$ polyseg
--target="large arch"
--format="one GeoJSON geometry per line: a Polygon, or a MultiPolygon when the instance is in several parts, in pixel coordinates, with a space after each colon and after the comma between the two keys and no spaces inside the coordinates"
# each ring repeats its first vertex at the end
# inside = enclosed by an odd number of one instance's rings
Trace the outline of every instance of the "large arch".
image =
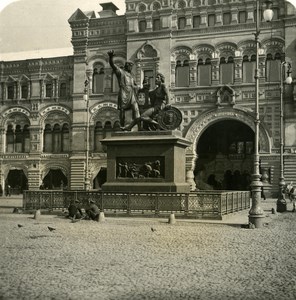
{"type": "MultiPolygon", "coordinates": [[[[195,189],[194,176],[193,172],[194,172],[197,155],[196,151],[198,142],[201,136],[205,130],[215,123],[221,121],[228,120],[232,120],[239,121],[243,123],[255,131],[254,114],[250,111],[244,110],[236,108],[220,108],[209,111],[199,116],[191,125],[184,137],[191,142],[191,146],[186,149],[186,162],[187,178],[187,182],[191,184],[193,190],[195,189]]],[[[271,153],[272,141],[270,135],[264,125],[260,124],[259,129],[259,148],[261,153],[271,153]]]]}

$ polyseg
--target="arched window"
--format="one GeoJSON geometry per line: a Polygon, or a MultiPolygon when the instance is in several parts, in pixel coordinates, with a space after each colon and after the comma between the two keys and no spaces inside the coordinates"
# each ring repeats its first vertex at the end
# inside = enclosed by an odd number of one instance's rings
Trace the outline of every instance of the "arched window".
{"type": "Polygon", "coordinates": [[[111,135],[112,130],[113,132],[112,127],[111,121],[106,121],[104,127],[104,138],[112,136],[111,135]]]}
{"type": "Polygon", "coordinates": [[[43,151],[47,153],[61,153],[68,152],[70,149],[70,135],[69,124],[65,122],[62,126],[58,124],[54,124],[52,127],[52,124],[47,124],[45,125],[44,134],[44,147],[43,151]]]}
{"type": "Polygon", "coordinates": [[[176,87],[189,87],[189,62],[188,60],[184,60],[183,63],[181,61],[177,61],[175,75],[176,73],[176,78],[175,83],[176,81],[176,87]]]}
{"type": "Polygon", "coordinates": [[[198,81],[198,85],[201,86],[210,86],[211,84],[211,59],[209,58],[207,58],[204,63],[202,59],[199,59],[198,62],[198,66],[197,70],[198,74],[197,75],[198,81]]]}
{"type": "Polygon", "coordinates": [[[14,129],[12,125],[11,124],[7,126],[6,137],[6,152],[9,153],[28,153],[30,150],[30,134],[29,125],[25,125],[23,129],[21,125],[17,124],[14,129]]]}
{"type": "Polygon", "coordinates": [[[102,124],[99,120],[98,122],[96,122],[94,134],[94,141],[95,151],[99,151],[99,152],[103,151],[103,147],[102,146],[101,141],[104,137],[102,124]]]}
{"type": "Polygon", "coordinates": [[[13,127],[12,125],[8,125],[7,127],[6,136],[6,144],[7,142],[6,151],[8,153],[13,153],[14,151],[14,132],[13,127]]]}
{"type": "Polygon", "coordinates": [[[93,78],[93,93],[95,94],[99,94],[104,93],[104,88],[105,72],[104,67],[96,67],[95,69],[94,67],[93,78]]]}
{"type": "Polygon", "coordinates": [[[25,125],[23,129],[23,152],[27,153],[30,152],[30,132],[29,125],[25,125]]]}
{"type": "Polygon", "coordinates": [[[70,149],[70,142],[69,125],[67,124],[63,124],[62,131],[62,152],[68,152],[70,149]]]}
{"type": "Polygon", "coordinates": [[[227,61],[224,57],[221,57],[220,60],[220,83],[223,84],[232,84],[234,80],[234,64],[233,57],[228,57],[227,61]]]}
{"type": "Polygon", "coordinates": [[[255,77],[256,59],[256,55],[252,55],[250,61],[249,58],[246,54],[244,57],[243,55],[243,83],[254,83],[255,81],[255,77]]]}
{"type": "Polygon", "coordinates": [[[22,152],[23,140],[23,135],[22,130],[20,125],[16,125],[15,132],[15,152],[20,153],[22,152]]]}
{"type": "Polygon", "coordinates": [[[276,53],[274,57],[274,59],[272,55],[273,54],[268,53],[266,57],[266,81],[269,82],[276,82],[280,81],[280,75],[281,59],[281,55],[280,53],[276,53]]]}
{"type": "Polygon", "coordinates": [[[60,153],[61,151],[61,129],[59,124],[55,124],[53,128],[53,148],[52,152],[55,153],[60,153]]]}
{"type": "Polygon", "coordinates": [[[50,124],[46,124],[45,126],[44,133],[44,149],[43,151],[47,153],[51,153],[52,151],[52,131],[51,126],[50,124]]]}

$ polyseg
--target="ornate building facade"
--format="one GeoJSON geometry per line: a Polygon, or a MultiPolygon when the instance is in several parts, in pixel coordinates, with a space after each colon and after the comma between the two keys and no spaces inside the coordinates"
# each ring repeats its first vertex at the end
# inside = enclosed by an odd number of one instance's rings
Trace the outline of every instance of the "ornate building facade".
{"type": "MultiPolygon", "coordinates": [[[[52,189],[63,188],[74,190],[84,189],[86,176],[90,179],[92,189],[100,188],[106,177],[106,152],[100,141],[119,128],[119,116],[117,108],[117,98],[118,84],[109,64],[107,52],[112,49],[116,52],[115,63],[122,66],[127,59],[134,61],[134,75],[139,86],[146,75],[154,86],[153,78],[158,71],[164,74],[170,94],[170,103],[178,108],[183,114],[183,122],[179,129],[192,144],[186,151],[186,176],[188,182],[201,188],[213,187],[223,189],[248,189],[248,176],[252,173],[253,163],[254,137],[255,81],[254,77],[256,60],[255,34],[256,0],[126,0],[126,14],[121,16],[116,14],[117,7],[111,3],[104,3],[100,12],[84,12],[79,9],[68,20],[72,30],[73,55],[69,56],[17,61],[2,61],[0,67],[0,98],[1,104],[0,129],[0,182],[3,187],[8,184],[15,190],[46,188],[52,189]],[[87,78],[89,82],[86,91],[84,83],[87,78]]],[[[291,63],[293,82],[283,90],[284,107],[284,173],[286,181],[296,180],[296,91],[295,87],[296,67],[296,9],[283,1],[273,1],[274,18],[272,22],[260,21],[259,77],[260,97],[259,102],[260,124],[259,143],[262,180],[265,188],[271,194],[277,194],[280,171],[280,72],[283,60],[291,63]]],[[[144,104],[145,98],[139,97],[140,104],[144,104]]]]}

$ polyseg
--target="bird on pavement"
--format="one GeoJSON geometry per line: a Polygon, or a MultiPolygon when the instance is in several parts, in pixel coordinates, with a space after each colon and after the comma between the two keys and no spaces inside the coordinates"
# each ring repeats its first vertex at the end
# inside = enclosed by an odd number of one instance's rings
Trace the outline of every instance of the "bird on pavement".
{"type": "Polygon", "coordinates": [[[19,228],[23,227],[23,225],[19,224],[18,225],[19,228]]]}
{"type": "Polygon", "coordinates": [[[48,230],[51,231],[53,231],[57,229],[49,226],[48,225],[48,230]]]}
{"type": "Polygon", "coordinates": [[[152,227],[151,226],[151,231],[154,232],[156,231],[156,229],[152,227]]]}

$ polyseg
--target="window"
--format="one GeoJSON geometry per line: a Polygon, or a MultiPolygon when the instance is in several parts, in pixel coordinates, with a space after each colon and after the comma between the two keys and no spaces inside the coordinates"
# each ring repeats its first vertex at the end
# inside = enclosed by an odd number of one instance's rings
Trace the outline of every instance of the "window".
{"type": "Polygon", "coordinates": [[[103,67],[100,67],[100,69],[96,68],[94,68],[93,77],[93,93],[95,94],[104,93],[104,85],[105,75],[105,71],[103,67]]]}
{"type": "Polygon", "coordinates": [[[103,129],[102,124],[100,121],[97,121],[95,126],[94,139],[95,142],[94,147],[95,147],[95,151],[101,152],[103,151],[103,147],[101,143],[101,141],[104,137],[103,129]]]}
{"type": "Polygon", "coordinates": [[[193,16],[193,28],[197,28],[200,27],[201,20],[200,16],[193,16]]]}
{"type": "Polygon", "coordinates": [[[59,95],[61,97],[66,97],[67,92],[66,89],[67,88],[66,83],[65,84],[64,82],[60,84],[59,95]]]}
{"type": "Polygon", "coordinates": [[[273,60],[273,56],[271,54],[267,54],[266,61],[266,81],[271,82],[276,82],[280,81],[280,75],[281,61],[281,57],[280,53],[276,53],[276,54],[273,60]]]}
{"type": "Polygon", "coordinates": [[[17,153],[21,153],[22,151],[23,140],[23,136],[22,132],[21,127],[20,125],[16,125],[15,132],[15,152],[17,153]]]}
{"type": "Polygon", "coordinates": [[[61,126],[58,124],[54,124],[53,127],[50,123],[45,125],[44,134],[44,147],[43,151],[49,153],[59,153],[68,152],[69,150],[70,136],[69,130],[69,126],[66,122],[61,126]]]}
{"type": "Polygon", "coordinates": [[[272,10],[274,14],[272,20],[278,20],[279,18],[279,9],[277,8],[272,8],[272,10]]]}
{"type": "Polygon", "coordinates": [[[179,17],[178,20],[178,29],[184,29],[186,25],[186,21],[185,17],[179,17]]]}
{"type": "Polygon", "coordinates": [[[13,153],[14,151],[14,131],[12,125],[8,125],[6,133],[6,144],[7,142],[6,151],[8,153],[13,153]]]}
{"type": "Polygon", "coordinates": [[[227,60],[223,57],[221,57],[220,62],[220,83],[223,84],[232,84],[234,80],[234,62],[232,57],[229,57],[227,60]]]}
{"type": "Polygon", "coordinates": [[[62,147],[61,151],[64,152],[68,152],[70,149],[69,145],[70,141],[69,129],[69,125],[67,124],[63,124],[62,131],[62,147]]]}
{"type": "Polygon", "coordinates": [[[52,90],[53,92],[52,88],[52,84],[51,83],[47,83],[46,86],[46,90],[45,97],[47,98],[51,98],[52,96],[52,90]]]}
{"type": "Polygon", "coordinates": [[[198,74],[197,79],[198,77],[198,85],[201,86],[210,86],[211,84],[211,62],[210,58],[207,58],[205,62],[205,64],[202,59],[199,59],[198,62],[198,71],[197,69],[198,74]]]}
{"type": "Polygon", "coordinates": [[[21,99],[27,99],[28,97],[28,85],[26,84],[22,84],[21,87],[21,99]]]}
{"type": "Polygon", "coordinates": [[[139,32],[145,32],[146,30],[146,25],[147,27],[146,20],[142,20],[140,21],[139,22],[139,32]]]}
{"type": "Polygon", "coordinates": [[[208,26],[211,27],[215,26],[215,14],[209,14],[208,17],[208,26]]]}
{"type": "Polygon", "coordinates": [[[12,85],[8,85],[7,90],[7,99],[13,100],[14,98],[14,86],[12,85]]]}
{"type": "Polygon", "coordinates": [[[61,128],[59,124],[55,124],[53,128],[52,135],[52,152],[55,153],[60,153],[62,149],[61,146],[61,128]]]}
{"type": "Polygon", "coordinates": [[[155,81],[154,74],[153,70],[144,70],[144,77],[148,78],[149,83],[150,85],[150,89],[154,88],[155,86],[155,81]]]}
{"type": "Polygon", "coordinates": [[[227,25],[231,23],[231,14],[229,13],[224,13],[223,16],[223,25],[227,25]]]}
{"type": "Polygon", "coordinates": [[[182,65],[181,61],[177,61],[176,70],[175,75],[176,73],[176,78],[175,83],[176,81],[176,87],[188,87],[189,85],[189,62],[186,60],[185,60],[182,65]]]}
{"type": "Polygon", "coordinates": [[[241,23],[246,23],[246,18],[247,14],[246,16],[246,11],[239,11],[238,16],[238,22],[241,23]]]}
{"type": "Polygon", "coordinates": [[[6,134],[6,152],[9,153],[28,153],[30,150],[30,132],[29,125],[25,125],[22,129],[22,125],[17,124],[14,130],[12,125],[8,125],[7,127],[6,134]]]}
{"type": "Polygon", "coordinates": [[[243,83],[251,83],[255,82],[255,77],[254,79],[255,74],[256,62],[256,55],[252,55],[250,61],[248,56],[244,56],[243,59],[243,83]]]}
{"type": "Polygon", "coordinates": [[[153,22],[153,31],[159,31],[161,29],[160,26],[160,19],[154,19],[153,22]]]}

